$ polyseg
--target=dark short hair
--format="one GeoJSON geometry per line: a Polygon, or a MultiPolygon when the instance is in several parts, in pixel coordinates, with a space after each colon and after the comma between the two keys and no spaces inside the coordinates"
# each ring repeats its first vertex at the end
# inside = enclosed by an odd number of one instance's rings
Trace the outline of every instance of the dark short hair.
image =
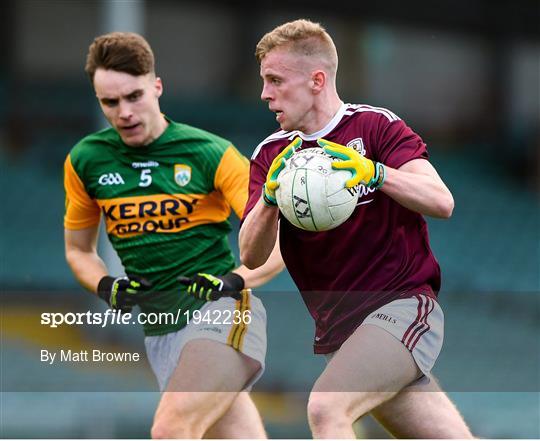
{"type": "Polygon", "coordinates": [[[108,69],[126,73],[137,76],[155,72],[154,61],[154,54],[148,42],[140,34],[125,32],[113,32],[96,37],[89,47],[85,69],[92,83],[94,78],[95,73],[98,68],[108,69]]]}

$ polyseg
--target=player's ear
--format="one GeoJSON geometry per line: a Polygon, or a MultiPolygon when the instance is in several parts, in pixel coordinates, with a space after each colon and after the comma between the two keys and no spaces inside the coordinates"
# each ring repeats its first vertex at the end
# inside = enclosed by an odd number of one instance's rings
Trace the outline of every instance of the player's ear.
{"type": "Polygon", "coordinates": [[[319,93],[323,88],[326,82],[326,75],[324,71],[320,70],[315,70],[317,71],[313,71],[311,77],[312,89],[314,93],[319,93]]]}
{"type": "Polygon", "coordinates": [[[155,85],[156,95],[158,98],[162,95],[163,91],[163,86],[162,81],[160,77],[156,77],[155,81],[155,85]]]}

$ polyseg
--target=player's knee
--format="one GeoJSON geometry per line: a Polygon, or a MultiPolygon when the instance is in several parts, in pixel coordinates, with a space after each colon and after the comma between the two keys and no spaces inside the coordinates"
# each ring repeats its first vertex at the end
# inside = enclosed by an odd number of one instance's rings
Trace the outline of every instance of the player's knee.
{"type": "Polygon", "coordinates": [[[151,438],[154,439],[171,439],[170,428],[168,427],[160,421],[155,421],[151,429],[151,438]]]}
{"type": "Polygon", "coordinates": [[[153,425],[151,431],[151,439],[201,439],[204,432],[197,425],[189,424],[184,421],[180,423],[170,424],[167,422],[157,420],[153,425]]]}
{"type": "Polygon", "coordinates": [[[152,439],[182,439],[189,438],[194,439],[201,438],[204,433],[204,429],[196,418],[191,417],[189,414],[177,411],[170,413],[166,416],[156,416],[151,431],[151,435],[152,439]]]}
{"type": "Polygon", "coordinates": [[[324,428],[330,425],[334,427],[337,425],[351,425],[353,421],[351,419],[348,415],[347,409],[343,402],[346,400],[340,399],[340,394],[325,392],[312,392],[309,397],[307,410],[309,423],[312,429],[324,428]]]}

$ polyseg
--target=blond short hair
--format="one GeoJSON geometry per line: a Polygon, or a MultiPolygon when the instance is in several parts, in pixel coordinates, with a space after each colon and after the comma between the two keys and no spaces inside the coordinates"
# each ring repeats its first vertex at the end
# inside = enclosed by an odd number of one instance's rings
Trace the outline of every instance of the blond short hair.
{"type": "Polygon", "coordinates": [[[281,25],[264,35],[257,45],[255,53],[258,62],[260,63],[268,53],[274,49],[282,47],[287,47],[291,52],[310,57],[315,57],[326,63],[331,73],[335,74],[337,70],[338,60],[337,50],[332,39],[321,24],[304,19],[298,19],[281,25]]]}

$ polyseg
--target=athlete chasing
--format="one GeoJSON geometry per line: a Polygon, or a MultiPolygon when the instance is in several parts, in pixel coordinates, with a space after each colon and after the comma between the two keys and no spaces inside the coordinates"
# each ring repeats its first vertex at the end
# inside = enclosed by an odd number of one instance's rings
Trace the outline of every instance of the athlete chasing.
{"type": "Polygon", "coordinates": [[[86,69],[102,110],[111,127],[85,137],[72,148],[65,162],[66,209],[64,222],[66,259],[76,277],[83,286],[103,299],[113,309],[128,312],[137,304],[144,314],[172,313],[181,318],[175,323],[144,324],[147,355],[163,393],[155,415],[151,434],[153,438],[265,438],[265,432],[258,412],[247,391],[263,372],[266,348],[266,314],[262,303],[246,289],[260,286],[283,268],[277,247],[267,265],[254,271],[242,266],[237,268],[226,238],[231,229],[228,219],[231,209],[241,218],[247,200],[249,163],[228,140],[202,130],[175,122],[160,112],[159,99],[163,91],[162,81],[155,73],[153,52],[144,37],[131,33],[112,33],[97,37],[89,47],[86,69]],[[110,275],[97,252],[98,225],[102,216],[111,242],[128,275],[110,275]],[[240,315],[242,320],[224,320],[211,324],[187,322],[190,311],[232,317],[240,315]]]}

